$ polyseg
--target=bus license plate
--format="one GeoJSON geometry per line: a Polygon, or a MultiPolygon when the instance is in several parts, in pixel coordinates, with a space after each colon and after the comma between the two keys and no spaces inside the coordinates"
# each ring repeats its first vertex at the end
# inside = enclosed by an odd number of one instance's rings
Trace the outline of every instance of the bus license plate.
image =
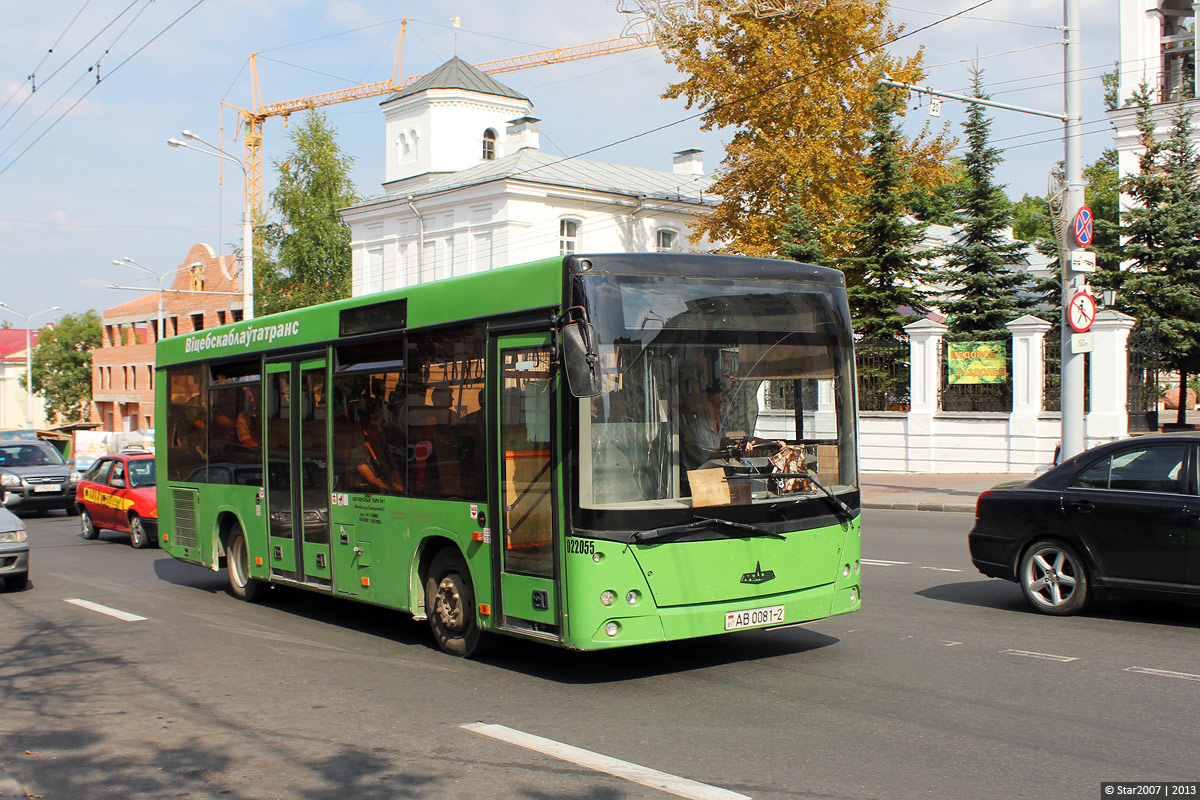
{"type": "Polygon", "coordinates": [[[40,485],[34,485],[32,488],[34,492],[57,492],[61,491],[61,484],[42,484],[40,485]]]}
{"type": "Polygon", "coordinates": [[[779,624],[784,623],[785,613],[783,605],[725,613],[725,630],[731,630],[779,624]]]}

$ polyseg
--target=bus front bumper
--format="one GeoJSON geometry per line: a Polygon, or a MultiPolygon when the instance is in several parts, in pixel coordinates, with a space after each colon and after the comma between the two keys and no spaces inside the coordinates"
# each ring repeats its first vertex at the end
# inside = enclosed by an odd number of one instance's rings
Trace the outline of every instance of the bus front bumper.
{"type": "Polygon", "coordinates": [[[796,591],[732,602],[720,602],[661,608],[654,613],[625,616],[613,616],[600,622],[586,638],[566,643],[580,649],[591,650],[708,636],[744,630],[769,629],[792,626],[858,610],[861,606],[861,589],[856,581],[851,586],[840,580],[837,584],[829,584],[796,591]],[[750,619],[750,624],[731,629],[726,626],[730,613],[741,620],[750,619]],[[767,611],[783,606],[782,620],[778,621],[767,611]],[[762,612],[756,614],[737,612],[762,612]]]}

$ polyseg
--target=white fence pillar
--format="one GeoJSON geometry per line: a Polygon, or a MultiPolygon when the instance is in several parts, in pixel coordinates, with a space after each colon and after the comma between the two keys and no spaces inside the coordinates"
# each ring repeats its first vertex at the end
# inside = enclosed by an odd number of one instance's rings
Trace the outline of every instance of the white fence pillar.
{"type": "Polygon", "coordinates": [[[934,455],[933,416],[938,411],[942,364],[941,343],[948,327],[928,319],[923,319],[905,326],[904,330],[909,335],[910,351],[910,406],[908,414],[907,459],[907,470],[915,472],[935,472],[934,455]]]}
{"type": "Polygon", "coordinates": [[[1094,340],[1094,349],[1091,356],[1089,411],[1086,417],[1086,433],[1088,446],[1128,436],[1128,337],[1137,319],[1111,309],[1105,309],[1098,313],[1091,327],[1094,340]]]}
{"type": "Polygon", "coordinates": [[[1044,367],[1044,341],[1046,333],[1052,328],[1052,324],[1035,316],[1027,315],[1006,324],[1012,335],[1012,393],[1013,405],[1009,422],[1009,469],[1013,472],[1033,472],[1043,459],[1039,451],[1038,418],[1043,409],[1044,367]]]}

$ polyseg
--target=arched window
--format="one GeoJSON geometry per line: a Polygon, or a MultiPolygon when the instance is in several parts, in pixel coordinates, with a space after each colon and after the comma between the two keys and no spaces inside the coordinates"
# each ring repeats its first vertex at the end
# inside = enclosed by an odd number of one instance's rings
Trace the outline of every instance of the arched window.
{"type": "Polygon", "coordinates": [[[579,220],[564,218],[560,220],[560,255],[570,255],[576,253],[578,248],[579,228],[579,220]]]}
{"type": "Polygon", "coordinates": [[[405,134],[401,133],[399,136],[397,150],[397,163],[402,164],[407,162],[410,157],[410,144],[408,138],[405,134]]]}
{"type": "Polygon", "coordinates": [[[656,248],[657,252],[674,252],[677,248],[678,237],[676,231],[669,229],[659,229],[656,233],[656,248]]]}
{"type": "Polygon", "coordinates": [[[482,160],[496,160],[496,143],[497,135],[494,129],[489,128],[483,133],[482,160]]]}

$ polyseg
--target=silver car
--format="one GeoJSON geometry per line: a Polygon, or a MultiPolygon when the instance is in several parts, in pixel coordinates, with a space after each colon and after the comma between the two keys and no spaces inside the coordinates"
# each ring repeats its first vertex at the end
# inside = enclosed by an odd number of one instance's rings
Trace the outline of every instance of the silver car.
{"type": "Polygon", "coordinates": [[[0,507],[0,581],[8,590],[17,590],[25,587],[28,577],[29,549],[25,524],[22,520],[6,508],[0,507]]]}

